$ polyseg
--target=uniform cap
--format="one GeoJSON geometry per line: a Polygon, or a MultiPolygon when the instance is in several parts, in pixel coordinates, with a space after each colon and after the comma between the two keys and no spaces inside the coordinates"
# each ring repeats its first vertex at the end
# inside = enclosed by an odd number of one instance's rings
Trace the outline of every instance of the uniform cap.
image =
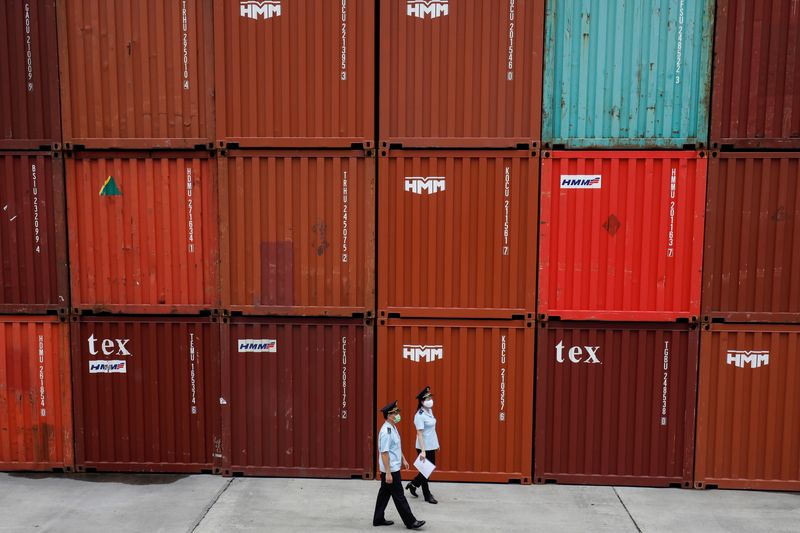
{"type": "Polygon", "coordinates": [[[431,396],[430,387],[431,386],[427,386],[415,397],[420,401],[422,401],[427,397],[431,396]]]}
{"type": "Polygon", "coordinates": [[[384,415],[388,415],[389,414],[396,410],[397,410],[397,399],[381,408],[380,410],[384,415]]]}

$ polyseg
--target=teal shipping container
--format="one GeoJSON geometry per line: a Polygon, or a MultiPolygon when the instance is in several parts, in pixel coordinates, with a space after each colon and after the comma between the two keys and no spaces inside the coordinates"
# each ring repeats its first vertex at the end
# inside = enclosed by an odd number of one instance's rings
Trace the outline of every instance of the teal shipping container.
{"type": "Polygon", "coordinates": [[[707,144],[709,112],[710,66],[713,36],[714,0],[548,0],[546,12],[542,140],[546,147],[585,148],[698,148],[707,144]]]}

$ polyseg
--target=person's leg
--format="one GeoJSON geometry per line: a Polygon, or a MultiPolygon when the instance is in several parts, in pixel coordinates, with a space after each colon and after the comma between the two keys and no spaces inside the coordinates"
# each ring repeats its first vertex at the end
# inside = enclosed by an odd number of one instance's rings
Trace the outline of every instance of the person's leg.
{"type": "MultiPolygon", "coordinates": [[[[429,486],[429,480],[422,475],[424,481],[421,485],[423,491],[424,497],[426,501],[432,499],[432,495],[429,486]]],[[[430,461],[434,466],[436,463],[436,450],[426,452],[426,461],[430,461]]]]}
{"type": "Polygon", "coordinates": [[[407,527],[410,527],[417,521],[412,512],[403,491],[402,481],[400,471],[392,473],[393,481],[391,488],[391,495],[402,520],[407,527]]]}
{"type": "Polygon", "coordinates": [[[385,474],[381,472],[381,483],[377,498],[373,519],[373,525],[376,526],[381,524],[385,520],[384,513],[387,505],[392,495],[391,485],[388,485],[385,481],[385,474]]]}
{"type": "MultiPolygon", "coordinates": [[[[414,485],[414,487],[418,488],[422,486],[422,485],[426,480],[426,478],[420,473],[416,474],[418,475],[410,482],[414,485]]],[[[421,449],[417,449],[417,457],[421,453],[421,449]]],[[[416,498],[416,494],[414,491],[413,493],[416,498]]]]}

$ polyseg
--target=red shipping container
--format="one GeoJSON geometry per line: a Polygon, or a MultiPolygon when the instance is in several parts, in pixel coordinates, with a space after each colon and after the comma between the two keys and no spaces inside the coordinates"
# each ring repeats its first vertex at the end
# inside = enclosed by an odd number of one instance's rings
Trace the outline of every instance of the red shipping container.
{"type": "Polygon", "coordinates": [[[742,148],[800,148],[800,14],[795,0],[754,1],[750,0],[717,0],[711,127],[712,147],[717,148],[727,145],[742,148]]]}
{"type": "Polygon", "coordinates": [[[458,0],[380,0],[380,117],[379,135],[383,149],[398,143],[404,147],[502,148],[537,148],[541,133],[542,63],[544,36],[544,0],[458,0]]]}
{"type": "Polygon", "coordinates": [[[652,321],[697,320],[700,310],[701,274],[707,164],[704,152],[680,151],[575,152],[545,152],[542,165],[541,204],[539,247],[539,286],[538,311],[540,319],[589,320],[637,320],[652,321]]]}
{"type": "Polygon", "coordinates": [[[699,378],[695,483],[696,488],[723,488],[800,491],[800,359],[800,326],[758,325],[725,325],[714,324],[705,326],[701,338],[700,371],[699,378]]]}
{"type": "Polygon", "coordinates": [[[214,0],[217,122],[217,137],[219,147],[279,147],[334,148],[372,147],[374,142],[375,72],[375,0],[313,0],[265,1],[214,0]]]}
{"type": "Polygon", "coordinates": [[[536,221],[539,161],[535,153],[524,151],[404,151],[384,152],[379,161],[378,260],[378,305],[380,316],[490,318],[532,318],[535,311],[536,261],[536,221]]]}
{"type": "MultiPolygon", "coordinates": [[[[429,321],[394,319],[381,319],[378,328],[377,408],[397,399],[405,414],[399,427],[405,456],[412,464],[416,456],[415,446],[416,432],[412,421],[417,407],[416,394],[428,385],[436,398],[434,410],[441,452],[437,454],[437,468],[431,479],[435,481],[497,482],[531,483],[533,418],[534,342],[535,327],[530,321],[450,320],[429,321]]],[[[382,414],[377,411],[376,428],[380,428],[384,421],[382,414]]],[[[413,479],[415,471],[403,471],[404,480],[413,479]]]]}
{"type": "Polygon", "coordinates": [[[373,316],[375,303],[375,227],[375,161],[363,151],[263,151],[230,151],[220,161],[221,265],[222,308],[245,314],[373,316]]]}
{"type": "Polygon", "coordinates": [[[78,471],[163,472],[209,472],[220,467],[222,454],[219,402],[220,394],[220,326],[215,318],[111,317],[73,317],[71,325],[72,368],[74,388],[76,466],[78,471]]]}
{"type": "Polygon", "coordinates": [[[5,0],[0,7],[0,97],[0,149],[59,149],[61,140],[58,68],[58,51],[56,39],[56,21],[55,0],[5,0]]]}
{"type": "Polygon", "coordinates": [[[551,482],[608,485],[675,486],[691,487],[692,480],[698,345],[697,325],[638,323],[562,322],[541,322],[538,337],[536,392],[535,478],[537,483],[551,482]]]}
{"type": "Polygon", "coordinates": [[[218,249],[217,188],[214,162],[206,152],[170,152],[92,153],[84,152],[66,160],[67,211],[70,230],[69,242],[73,313],[92,312],[110,312],[160,314],[176,313],[183,314],[205,311],[218,307],[218,249]]]}
{"type": "Polygon", "coordinates": [[[0,316],[0,471],[19,470],[70,471],[73,467],[71,376],[69,362],[68,326],[56,317],[24,317],[0,316]]]}
{"type": "Polygon", "coordinates": [[[800,153],[780,152],[713,152],[710,162],[706,222],[702,307],[703,321],[760,322],[800,322],[800,153]]]}
{"type": "Polygon", "coordinates": [[[64,144],[67,149],[83,148],[94,149],[120,148],[133,149],[210,147],[214,133],[213,44],[211,0],[58,0],[59,60],[64,144]]]}
{"type": "Polygon", "coordinates": [[[223,396],[224,475],[236,474],[301,477],[373,478],[373,438],[372,434],[374,381],[373,352],[373,328],[371,322],[350,318],[248,318],[232,318],[229,327],[223,326],[225,351],[223,357],[223,396]]]}
{"type": "Polygon", "coordinates": [[[56,154],[37,152],[0,153],[0,313],[38,313],[57,312],[65,314],[69,306],[63,160],[56,154]]]}

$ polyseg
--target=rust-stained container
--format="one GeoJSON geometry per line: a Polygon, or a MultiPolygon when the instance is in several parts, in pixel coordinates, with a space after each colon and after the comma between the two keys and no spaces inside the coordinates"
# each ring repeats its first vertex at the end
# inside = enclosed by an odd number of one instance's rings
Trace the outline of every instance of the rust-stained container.
{"type": "Polygon", "coordinates": [[[260,1],[214,0],[214,31],[218,146],[250,148],[272,147],[343,148],[374,146],[375,68],[375,0],[322,0],[260,1]]]}
{"type": "Polygon", "coordinates": [[[220,470],[222,453],[220,407],[220,326],[216,318],[112,317],[73,317],[71,325],[72,372],[74,385],[75,449],[76,469],[81,472],[101,471],[138,472],[210,472],[220,470]]]}
{"type": "Polygon", "coordinates": [[[0,110],[0,149],[59,149],[61,140],[58,67],[58,51],[56,37],[56,19],[55,0],[5,0],[0,7],[0,110]]]}
{"type": "MultiPolygon", "coordinates": [[[[380,319],[378,330],[377,408],[397,399],[404,412],[399,428],[405,456],[413,464],[416,433],[413,423],[417,403],[416,396],[423,387],[430,386],[436,399],[434,410],[437,421],[437,432],[442,452],[437,454],[437,468],[432,479],[442,481],[531,483],[532,463],[534,352],[535,325],[530,321],[380,319]]],[[[384,423],[381,412],[376,412],[376,428],[384,423]]],[[[417,472],[403,471],[403,479],[411,479],[417,472]]]]}
{"type": "Polygon", "coordinates": [[[537,343],[535,477],[537,483],[559,482],[583,484],[690,487],[692,482],[698,346],[698,324],[685,325],[644,323],[560,322],[540,322],[537,343]]]}
{"type": "Polygon", "coordinates": [[[184,314],[208,311],[218,306],[218,237],[216,163],[207,152],[187,152],[151,153],[147,152],[103,153],[80,152],[66,160],[67,201],[72,305],[73,313],[95,312],[163,314],[173,313],[184,314]]]}
{"type": "Polygon", "coordinates": [[[697,320],[700,310],[701,276],[707,164],[704,152],[684,151],[661,151],[575,152],[555,151],[544,153],[542,166],[538,311],[540,319],[589,320],[637,320],[654,321],[697,320]]]}
{"type": "Polygon", "coordinates": [[[379,61],[380,65],[379,136],[383,149],[393,145],[408,147],[530,148],[538,146],[541,132],[542,65],[545,0],[380,0],[379,61]]]}
{"type": "Polygon", "coordinates": [[[702,306],[703,321],[760,322],[800,322],[800,153],[738,152],[734,153],[714,152],[710,161],[706,221],[702,306]]]}
{"type": "Polygon", "coordinates": [[[701,339],[695,481],[696,488],[723,488],[800,491],[800,359],[800,326],[705,324],[701,339]]]}
{"type": "Polygon", "coordinates": [[[0,316],[0,471],[15,470],[43,470],[70,471],[73,467],[72,408],[68,337],[68,326],[56,317],[34,317],[0,316]]]}
{"type": "Polygon", "coordinates": [[[448,151],[382,150],[379,162],[378,258],[378,307],[380,316],[467,318],[532,318],[535,311],[536,261],[536,229],[539,159],[534,151],[448,151]]]}
{"type": "Polygon", "coordinates": [[[62,116],[64,145],[69,149],[82,147],[90,149],[125,148],[132,149],[209,147],[213,140],[213,44],[211,0],[58,0],[58,25],[62,116]]]}
{"type": "Polygon", "coordinates": [[[224,475],[259,475],[296,477],[373,478],[373,426],[374,411],[373,327],[371,322],[352,318],[269,318],[233,317],[229,326],[223,326],[223,396],[224,475]]]}
{"type": "Polygon", "coordinates": [[[222,307],[228,311],[245,314],[373,316],[375,303],[375,159],[363,151],[230,151],[220,159],[221,268],[222,307]]]}
{"type": "Polygon", "coordinates": [[[0,313],[40,313],[57,312],[64,315],[69,307],[63,160],[56,154],[41,152],[0,153],[0,313]]]}
{"type": "Polygon", "coordinates": [[[800,30],[800,15],[796,0],[753,1],[749,0],[717,0],[714,70],[714,81],[712,95],[711,138],[714,148],[729,146],[740,148],[800,148],[800,30]]]}

